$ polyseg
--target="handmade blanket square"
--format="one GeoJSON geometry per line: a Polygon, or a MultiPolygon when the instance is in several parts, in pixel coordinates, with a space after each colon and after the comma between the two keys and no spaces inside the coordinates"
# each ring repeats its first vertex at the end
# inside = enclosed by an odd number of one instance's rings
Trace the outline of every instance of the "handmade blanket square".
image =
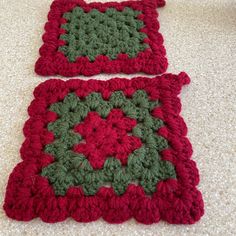
{"type": "Polygon", "coordinates": [[[192,149],[190,143],[186,137],[187,129],[183,120],[180,116],[181,105],[178,96],[181,90],[182,85],[190,83],[189,77],[183,72],[178,75],[167,74],[150,79],[140,77],[129,80],[116,78],[106,81],[73,79],[66,81],[51,79],[39,85],[34,92],[35,97],[28,109],[29,118],[24,127],[25,140],[21,148],[22,161],[15,168],[10,176],[6,192],[4,208],[8,216],[17,220],[28,221],[38,216],[45,222],[56,222],[65,220],[69,216],[80,222],[88,222],[97,220],[101,217],[106,221],[112,223],[121,223],[133,217],[139,222],[146,224],[157,222],[162,219],[170,223],[180,224],[191,224],[199,220],[203,213],[203,203],[201,193],[195,188],[199,181],[199,177],[195,162],[191,160],[192,149]]]}
{"type": "Polygon", "coordinates": [[[165,5],[165,0],[141,0],[120,2],[94,3],[86,3],[82,0],[56,0],[51,4],[51,9],[48,15],[48,21],[45,26],[45,33],[43,36],[44,43],[40,49],[40,57],[36,63],[35,68],[36,73],[43,76],[54,75],[70,76],[81,75],[89,76],[101,73],[117,73],[122,72],[128,74],[139,72],[143,72],[149,74],[160,74],[166,71],[167,67],[166,51],[163,45],[163,36],[158,32],[159,26],[157,19],[158,15],[156,8],[165,5]]]}

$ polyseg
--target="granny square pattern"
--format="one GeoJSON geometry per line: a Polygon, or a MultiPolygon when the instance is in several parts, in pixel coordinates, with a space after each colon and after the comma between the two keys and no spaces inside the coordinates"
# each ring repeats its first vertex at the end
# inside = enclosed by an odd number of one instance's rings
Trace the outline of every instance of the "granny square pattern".
{"type": "Polygon", "coordinates": [[[158,14],[156,10],[157,7],[164,6],[165,0],[142,0],[119,2],[95,3],[87,3],[82,0],[56,0],[51,4],[51,9],[48,15],[48,21],[45,26],[45,33],[42,38],[44,43],[40,49],[40,57],[36,63],[35,68],[36,73],[45,76],[56,75],[69,76],[82,75],[89,76],[101,73],[117,73],[122,72],[128,74],[139,72],[143,72],[149,74],[160,74],[166,71],[167,67],[167,62],[165,49],[163,45],[163,36],[158,32],[159,24],[157,20],[158,14]]]}
{"type": "Polygon", "coordinates": [[[190,159],[192,152],[191,144],[186,137],[187,129],[183,120],[179,115],[181,108],[180,100],[177,96],[180,92],[182,86],[190,81],[186,74],[182,71],[179,75],[167,74],[151,79],[138,77],[131,80],[117,78],[106,81],[92,80],[86,81],[75,79],[64,81],[56,79],[49,80],[39,85],[34,92],[35,97],[28,109],[29,118],[24,127],[25,140],[21,148],[22,162],[17,165],[10,176],[6,192],[4,207],[6,214],[10,217],[17,220],[28,221],[39,216],[43,221],[52,223],[62,221],[70,217],[80,222],[87,222],[94,221],[101,217],[109,223],[121,223],[133,217],[139,222],[146,224],[157,222],[162,219],[170,223],[191,224],[199,220],[203,213],[203,203],[201,194],[196,188],[199,178],[195,162],[190,159]]]}

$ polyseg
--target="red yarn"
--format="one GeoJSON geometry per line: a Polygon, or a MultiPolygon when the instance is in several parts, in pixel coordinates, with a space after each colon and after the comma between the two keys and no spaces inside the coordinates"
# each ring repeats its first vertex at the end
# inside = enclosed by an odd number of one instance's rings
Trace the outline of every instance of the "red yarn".
{"type": "Polygon", "coordinates": [[[85,139],[87,143],[81,143],[77,145],[74,149],[75,152],[82,153],[87,157],[90,163],[94,169],[101,169],[104,165],[105,160],[109,156],[113,156],[121,161],[123,165],[127,164],[128,155],[134,151],[134,150],[139,148],[142,144],[140,139],[136,137],[127,135],[127,132],[132,130],[132,129],[136,124],[135,120],[124,116],[123,112],[118,109],[113,109],[108,116],[106,120],[102,119],[96,112],[90,112],[83,122],[75,127],[75,131],[80,133],[85,139]],[[121,144],[126,143],[126,148],[121,144]]]}
{"type": "Polygon", "coordinates": [[[73,0],[69,1],[65,0],[56,0],[51,4],[51,9],[48,15],[48,21],[45,25],[45,33],[42,38],[44,43],[40,49],[40,58],[36,61],[35,70],[37,74],[45,76],[55,75],[58,74],[64,76],[75,76],[81,74],[87,76],[103,73],[117,73],[122,72],[128,74],[139,72],[143,72],[149,74],[160,74],[166,71],[168,64],[167,60],[165,56],[166,52],[163,43],[163,37],[158,31],[159,27],[159,23],[157,20],[158,14],[155,7],[160,7],[165,5],[165,0],[149,0],[117,2],[100,3],[96,2],[87,4],[82,0],[73,0]],[[122,10],[126,7],[129,7],[135,10],[142,11],[142,14],[138,17],[143,20],[145,25],[141,30],[143,32],[149,37],[143,41],[150,46],[143,51],[138,53],[137,57],[133,58],[129,58],[127,54],[119,54],[116,60],[110,60],[107,56],[99,55],[94,62],[90,62],[87,57],[78,57],[74,63],[68,61],[67,57],[62,52],[58,51],[58,47],[64,45],[65,41],[59,39],[60,35],[65,33],[65,30],[61,29],[61,24],[65,23],[66,19],[62,18],[63,14],[71,10],[78,5],[87,12],[94,8],[102,12],[112,7],[118,10],[122,10]]]}
{"type": "Polygon", "coordinates": [[[189,77],[184,73],[177,75],[167,74],[151,79],[138,77],[130,80],[116,78],[108,81],[91,80],[87,81],[76,79],[65,81],[55,79],[49,80],[39,85],[34,92],[35,98],[29,107],[28,111],[30,118],[25,124],[24,129],[25,141],[22,146],[21,151],[22,162],[17,165],[10,176],[6,192],[4,207],[6,214],[13,219],[27,221],[39,216],[43,221],[52,223],[65,220],[68,216],[80,222],[87,222],[96,220],[101,217],[111,223],[121,223],[133,217],[139,222],[146,224],[157,222],[162,219],[170,223],[180,224],[191,224],[199,220],[203,213],[203,203],[201,193],[195,188],[199,181],[199,177],[195,162],[190,159],[192,152],[191,144],[185,136],[187,131],[183,119],[179,116],[180,108],[180,102],[177,96],[180,92],[182,85],[189,83],[189,77]],[[141,186],[130,184],[123,195],[118,196],[112,188],[101,187],[95,196],[85,196],[81,187],[70,187],[65,196],[56,196],[53,187],[49,184],[48,179],[40,175],[42,168],[53,162],[53,157],[44,152],[44,146],[52,142],[54,137],[47,129],[47,124],[57,119],[55,113],[48,111],[48,107],[53,103],[60,101],[70,92],[75,92],[81,98],[92,92],[100,92],[104,98],[108,98],[111,92],[122,90],[127,97],[139,89],[145,90],[152,100],[158,99],[161,104],[160,108],[154,110],[153,115],[161,118],[166,125],[157,132],[169,141],[169,148],[161,152],[162,159],[171,161],[175,167],[177,178],[159,182],[155,193],[151,196],[147,196],[141,186]]]}

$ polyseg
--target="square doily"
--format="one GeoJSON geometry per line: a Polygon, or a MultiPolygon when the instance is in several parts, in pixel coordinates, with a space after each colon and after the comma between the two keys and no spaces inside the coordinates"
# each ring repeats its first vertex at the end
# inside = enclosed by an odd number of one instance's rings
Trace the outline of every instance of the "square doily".
{"type": "Polygon", "coordinates": [[[166,1],[160,0],[148,0],[117,2],[97,3],[87,3],[82,0],[55,0],[52,4],[48,17],[48,21],[45,25],[45,32],[42,38],[44,43],[40,49],[40,58],[36,61],[35,70],[39,75],[47,76],[54,75],[71,76],[82,75],[89,76],[102,73],[123,73],[130,74],[138,72],[143,72],[149,74],[160,74],[166,71],[167,67],[167,62],[165,49],[163,45],[163,38],[159,31],[159,23],[157,19],[158,15],[156,8],[164,5],[166,1]]]}
{"type": "Polygon", "coordinates": [[[139,222],[146,224],[157,222],[162,219],[170,223],[192,224],[203,215],[203,203],[201,194],[196,188],[199,178],[195,162],[191,160],[192,149],[189,141],[186,137],[187,129],[183,120],[180,116],[181,105],[178,96],[183,85],[189,83],[189,77],[183,72],[178,75],[167,74],[151,79],[138,77],[131,80],[115,78],[107,81],[92,80],[86,81],[75,79],[64,81],[56,79],[49,80],[39,85],[34,92],[34,99],[28,109],[29,118],[24,127],[25,140],[21,148],[22,162],[17,165],[10,176],[7,188],[4,206],[7,215],[13,219],[27,221],[39,216],[44,222],[56,222],[65,220],[68,216],[80,222],[87,222],[96,220],[101,217],[111,223],[121,223],[133,217],[139,222]]]}

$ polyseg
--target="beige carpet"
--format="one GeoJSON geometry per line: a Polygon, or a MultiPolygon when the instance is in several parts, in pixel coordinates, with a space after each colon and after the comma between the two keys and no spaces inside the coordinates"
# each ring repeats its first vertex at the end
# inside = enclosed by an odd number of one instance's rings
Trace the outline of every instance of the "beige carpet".
{"type": "MultiPolygon", "coordinates": [[[[192,82],[189,86],[185,87],[181,96],[183,105],[182,114],[189,128],[188,135],[194,147],[193,159],[197,162],[201,177],[199,188],[202,191],[205,203],[205,215],[200,222],[192,226],[173,226],[162,222],[156,225],[146,226],[137,223],[133,220],[120,225],[110,225],[101,220],[97,222],[86,224],[78,223],[70,219],[65,222],[52,225],[44,223],[37,219],[27,223],[14,221],[6,217],[1,206],[0,211],[0,235],[65,235],[156,235],[178,236],[191,235],[222,235],[227,236],[236,234],[236,4],[235,0],[169,0],[166,7],[160,11],[161,31],[165,38],[165,43],[169,60],[169,72],[177,73],[183,70],[190,75],[192,82]]],[[[27,118],[27,108],[31,100],[33,88],[46,79],[34,74],[34,64],[38,56],[38,49],[41,44],[41,36],[51,0],[0,0],[0,71],[1,75],[0,84],[0,173],[0,202],[3,202],[8,176],[14,167],[20,160],[19,149],[23,141],[22,128],[27,118]]],[[[106,79],[112,77],[100,75],[95,78],[106,79]]]]}

